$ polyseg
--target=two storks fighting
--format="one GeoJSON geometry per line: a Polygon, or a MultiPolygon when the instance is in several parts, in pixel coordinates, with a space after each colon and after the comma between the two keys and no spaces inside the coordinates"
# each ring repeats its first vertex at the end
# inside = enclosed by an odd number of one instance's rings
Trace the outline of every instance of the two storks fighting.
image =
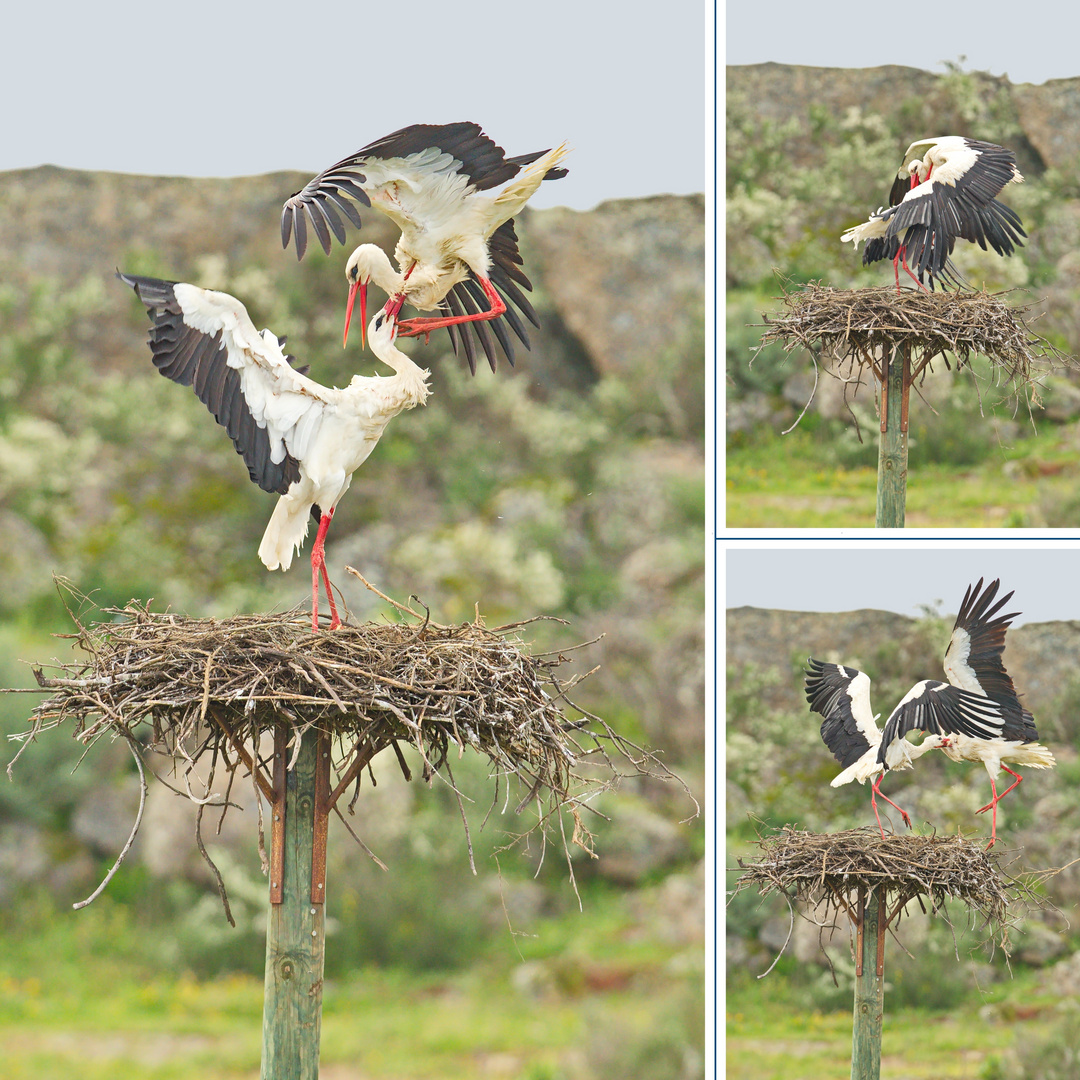
{"type": "Polygon", "coordinates": [[[1040,768],[1052,768],[1056,761],[1050,751],[1039,743],[1033,715],[1023,707],[1002,659],[1006,632],[1018,612],[999,614],[1014,594],[1010,592],[995,602],[1000,581],[995,580],[984,589],[982,579],[967,589],[945,653],[944,668],[948,682],[929,679],[916,683],[889,715],[883,730],[879,729],[869,701],[870,677],[855,668],[809,659],[804,688],[811,710],[823,716],[821,737],[843,767],[830,786],[872,780],[872,804],[883,838],[884,834],[877,808],[877,795],[896,808],[909,828],[910,816],[879,790],[886,771],[912,768],[915,760],[936,748],[956,762],[982,762],[991,780],[992,800],[977,812],[992,811],[991,847],[996,841],[996,804],[1023,779],[1007,763],[1040,768]],[[999,794],[995,782],[1002,768],[1015,779],[1011,785],[999,794]],[[922,741],[916,744],[905,738],[912,730],[924,733],[922,741]]]}
{"type": "Polygon", "coordinates": [[[426,402],[428,374],[395,346],[396,338],[447,328],[455,353],[460,346],[475,374],[475,337],[494,372],[496,354],[489,327],[512,365],[515,351],[507,326],[527,348],[528,336],[520,315],[540,325],[524,291],[532,287],[522,269],[513,219],[543,181],[563,178],[566,146],[510,157],[473,122],[441,125],[412,125],[372,143],[320,173],[284,203],[281,219],[282,246],[294,241],[298,259],[306,252],[309,225],[328,255],[332,235],[345,244],[344,218],[359,228],[363,222],[355,204],[378,208],[402,230],[395,252],[398,269],[376,245],[360,244],[347,261],[348,298],[344,342],[357,295],[365,328],[367,286],[374,281],[389,297],[367,329],[374,355],[394,370],[393,377],[354,377],[345,389],[322,387],[282,351],[285,341],[266,329],[258,333],[243,304],[232,296],[191,285],[119,273],[145,305],[152,323],[149,340],[155,365],[164,376],[192,388],[231,437],[255,484],[280,496],[258,550],[266,568],[286,570],[307,536],[309,516],[319,524],[312,552],[312,627],[317,631],[320,577],[329,601],[332,630],[341,624],[325,564],[324,539],[341,496],[395,414],[426,402]],[[404,303],[438,314],[398,322],[404,303]]]}

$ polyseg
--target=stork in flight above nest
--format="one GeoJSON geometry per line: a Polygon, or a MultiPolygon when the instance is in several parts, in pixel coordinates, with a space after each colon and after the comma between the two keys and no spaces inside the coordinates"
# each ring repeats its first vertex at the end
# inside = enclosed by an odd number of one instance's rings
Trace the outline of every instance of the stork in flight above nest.
{"type": "Polygon", "coordinates": [[[1002,663],[1006,631],[1019,612],[999,614],[1014,594],[1010,591],[994,603],[1000,582],[996,579],[984,589],[982,579],[966,590],[943,661],[948,681],[965,692],[973,692],[996,704],[998,711],[979,718],[954,713],[893,715],[886,724],[879,748],[878,763],[885,763],[893,743],[901,742],[908,731],[918,729],[941,737],[940,748],[952,761],[982,761],[990,778],[993,800],[976,812],[992,811],[992,833],[988,848],[996,842],[996,809],[998,801],[1020,784],[1022,777],[1005,763],[1009,761],[1035,768],[1050,768],[1056,764],[1052,753],[1038,742],[1038,734],[1032,714],[1021,705],[1012,680],[1002,663]],[[1002,768],[1016,779],[1000,794],[996,788],[996,779],[1002,768]]]}
{"type": "Polygon", "coordinates": [[[953,135],[923,139],[909,146],[890,192],[890,208],[879,208],[867,222],[844,232],[841,241],[865,242],[863,265],[884,259],[892,259],[899,293],[899,265],[925,291],[923,279],[959,285],[962,280],[950,259],[958,237],[976,243],[985,250],[988,245],[1001,256],[1011,255],[1026,234],[1017,213],[995,198],[1007,184],[1023,182],[1013,151],[991,143],[953,135]]]}
{"type": "Polygon", "coordinates": [[[345,341],[356,295],[360,294],[362,326],[366,321],[366,289],[371,280],[391,297],[387,305],[404,301],[423,311],[438,310],[439,315],[401,321],[401,335],[426,335],[438,328],[447,328],[456,352],[459,334],[471,370],[475,373],[474,345],[463,324],[469,324],[494,371],[495,347],[487,328],[489,323],[511,365],[515,355],[504,320],[528,349],[528,336],[518,312],[538,327],[535,311],[521,290],[533,287],[523,271],[513,219],[544,180],[560,179],[568,172],[559,164],[568,152],[566,145],[509,158],[475,123],[462,122],[442,125],[412,125],[379,139],[320,173],[284,203],[281,222],[283,247],[294,237],[298,259],[306,252],[308,222],[327,255],[331,249],[331,233],[344,245],[346,235],[342,215],[359,228],[362,221],[353,201],[381,210],[402,230],[395,252],[398,270],[375,244],[362,244],[352,252],[345,271],[350,287],[346,316],[345,341]]]}
{"type": "Polygon", "coordinates": [[[149,340],[155,366],[166,378],[191,387],[231,437],[255,484],[280,496],[257,552],[267,568],[287,570],[306,537],[311,516],[319,523],[312,551],[312,628],[317,631],[320,573],[331,610],[331,630],[341,625],[325,564],[324,541],[337,504],[350,485],[353,472],[368,458],[393,416],[427,401],[427,374],[395,346],[397,310],[381,311],[372,319],[369,340],[376,357],[395,371],[393,376],[354,377],[345,389],[327,388],[309,378],[282,349],[285,341],[268,330],[257,332],[242,302],[229,295],[188,284],[118,273],[146,307],[152,323],[149,340]]]}

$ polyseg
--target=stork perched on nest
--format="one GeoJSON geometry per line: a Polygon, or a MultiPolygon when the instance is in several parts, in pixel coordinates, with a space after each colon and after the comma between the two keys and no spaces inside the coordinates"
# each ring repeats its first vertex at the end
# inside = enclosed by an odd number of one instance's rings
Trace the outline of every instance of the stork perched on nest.
{"type": "Polygon", "coordinates": [[[1054,767],[1054,755],[1037,741],[1038,735],[1032,714],[1021,705],[1013,683],[1002,661],[1007,628],[1019,613],[998,614],[1013,596],[1012,590],[994,603],[1000,582],[995,579],[984,591],[982,579],[966,590],[944,658],[944,669],[951,685],[980,695],[997,706],[997,710],[978,717],[952,713],[894,714],[885,725],[878,752],[878,763],[886,768],[893,743],[902,743],[907,732],[916,729],[941,737],[940,748],[952,761],[981,761],[989,774],[993,798],[976,812],[992,811],[992,834],[987,849],[996,842],[996,809],[998,801],[1020,784],[1022,777],[1005,763],[1010,762],[1039,769],[1054,767]],[[1003,769],[1016,779],[1004,792],[997,793],[996,778],[1003,769]]]}
{"type": "MultiPolygon", "coordinates": [[[[366,319],[366,289],[372,281],[391,296],[388,304],[407,302],[421,310],[439,309],[441,315],[402,321],[399,328],[402,335],[430,334],[435,328],[447,328],[456,351],[455,331],[462,324],[470,324],[494,371],[495,350],[484,326],[489,322],[509,361],[513,364],[513,347],[502,320],[506,321],[527,348],[529,339],[518,315],[505,301],[503,294],[535,325],[539,325],[534,311],[518,286],[531,290],[531,283],[519,268],[521,261],[512,220],[544,180],[562,178],[568,171],[559,164],[568,151],[566,145],[509,158],[476,124],[464,122],[441,125],[412,125],[379,139],[320,173],[284,204],[281,223],[283,247],[294,237],[298,259],[306,252],[308,221],[328,255],[331,248],[331,232],[343,244],[346,234],[338,210],[359,228],[362,220],[351,200],[380,209],[402,230],[395,252],[398,270],[379,247],[367,243],[353,250],[345,271],[350,284],[345,327],[346,342],[355,297],[359,291],[362,326],[366,319]]],[[[473,345],[466,331],[461,334],[470,368],[475,372],[473,345]]]]}
{"type": "Polygon", "coordinates": [[[392,377],[354,377],[345,389],[327,388],[307,377],[282,350],[285,341],[268,330],[257,332],[243,304],[230,295],[188,284],[117,273],[145,305],[153,325],[148,338],[156,368],[169,379],[191,387],[229,434],[256,484],[280,496],[257,552],[267,568],[287,570],[306,537],[311,515],[319,524],[312,552],[312,628],[318,631],[318,597],[320,573],[331,609],[331,630],[341,625],[325,564],[324,541],[337,504],[350,485],[353,472],[367,459],[394,415],[426,402],[428,373],[395,347],[397,308],[379,312],[371,321],[370,344],[375,355],[396,372],[392,377]]]}
{"type": "Polygon", "coordinates": [[[999,145],[958,136],[928,138],[911,144],[890,190],[890,208],[879,208],[866,223],[849,229],[841,237],[841,241],[865,242],[863,265],[888,258],[893,260],[899,294],[899,263],[921,289],[925,275],[933,282],[960,284],[959,276],[950,259],[957,237],[977,243],[985,250],[988,244],[1001,256],[1011,255],[1026,234],[1016,213],[995,198],[1007,184],[1022,182],[1014,152],[999,145]]]}

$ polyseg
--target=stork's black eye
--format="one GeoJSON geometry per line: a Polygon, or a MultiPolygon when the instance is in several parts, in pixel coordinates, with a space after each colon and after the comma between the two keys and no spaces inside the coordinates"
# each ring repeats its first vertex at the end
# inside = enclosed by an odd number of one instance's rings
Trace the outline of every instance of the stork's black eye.
{"type": "Polygon", "coordinates": [[[376,330],[380,329],[383,324],[385,316],[385,312],[380,312],[375,318],[375,328],[376,330]]]}
{"type": "Polygon", "coordinates": [[[354,283],[357,281],[359,272],[358,267],[354,265],[347,269],[347,277],[350,282],[354,283]]]}

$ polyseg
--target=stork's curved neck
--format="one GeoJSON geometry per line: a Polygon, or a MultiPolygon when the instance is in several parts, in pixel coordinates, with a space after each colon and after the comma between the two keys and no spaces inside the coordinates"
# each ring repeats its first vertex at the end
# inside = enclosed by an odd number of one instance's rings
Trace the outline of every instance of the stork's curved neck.
{"type": "Polygon", "coordinates": [[[380,361],[393,369],[404,397],[414,399],[413,403],[423,404],[430,392],[427,385],[428,371],[420,367],[394,344],[392,333],[388,332],[388,323],[384,321],[382,327],[376,327],[381,316],[376,316],[371,322],[369,332],[369,344],[373,353],[380,361]]]}

